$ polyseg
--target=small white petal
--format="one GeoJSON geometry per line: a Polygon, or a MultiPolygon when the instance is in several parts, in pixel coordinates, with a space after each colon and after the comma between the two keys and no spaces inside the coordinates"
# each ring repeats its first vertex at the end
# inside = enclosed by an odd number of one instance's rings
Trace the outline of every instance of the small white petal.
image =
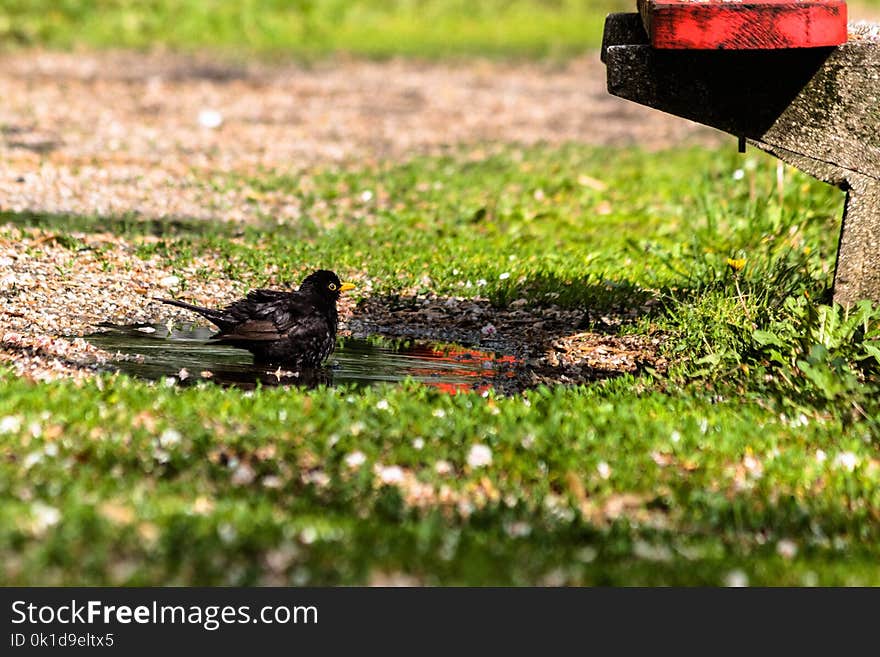
{"type": "Polygon", "coordinates": [[[782,539],[777,543],[776,550],[779,555],[787,559],[792,559],[797,555],[798,547],[796,543],[789,539],[782,539]]]}
{"type": "Polygon", "coordinates": [[[37,532],[41,532],[57,524],[61,518],[61,514],[58,509],[40,502],[36,502],[31,506],[31,511],[34,521],[34,528],[37,532]]]}
{"type": "Polygon", "coordinates": [[[849,472],[853,472],[859,463],[859,459],[855,453],[847,451],[839,454],[835,457],[834,464],[836,467],[844,469],[849,472]]]}
{"type": "Polygon", "coordinates": [[[749,579],[747,575],[744,571],[737,569],[727,573],[724,578],[724,584],[729,587],[747,587],[749,584],[749,579]]]}
{"type": "Polygon", "coordinates": [[[241,463],[234,471],[231,478],[231,484],[244,486],[252,483],[255,478],[256,474],[253,469],[246,463],[241,463]]]}
{"type": "Polygon", "coordinates": [[[218,128],[223,122],[223,118],[219,111],[207,109],[199,112],[198,119],[199,124],[203,127],[211,129],[218,128]]]}
{"type": "Polygon", "coordinates": [[[182,436],[178,431],[172,428],[168,428],[159,437],[159,445],[164,448],[171,447],[180,443],[182,436]]]}
{"type": "Polygon", "coordinates": [[[12,433],[16,433],[20,430],[22,422],[18,416],[4,416],[0,421],[0,434],[12,433]]]}
{"type": "Polygon", "coordinates": [[[401,484],[404,480],[404,474],[402,469],[398,466],[388,466],[386,467],[380,467],[378,471],[379,478],[382,483],[388,485],[401,484]]]}
{"type": "Polygon", "coordinates": [[[476,444],[471,447],[467,457],[467,462],[470,467],[475,468],[485,467],[491,465],[493,457],[491,449],[487,446],[482,444],[476,444]]]}
{"type": "Polygon", "coordinates": [[[452,466],[448,461],[440,460],[435,463],[434,469],[437,474],[442,476],[448,474],[452,472],[452,466]]]}

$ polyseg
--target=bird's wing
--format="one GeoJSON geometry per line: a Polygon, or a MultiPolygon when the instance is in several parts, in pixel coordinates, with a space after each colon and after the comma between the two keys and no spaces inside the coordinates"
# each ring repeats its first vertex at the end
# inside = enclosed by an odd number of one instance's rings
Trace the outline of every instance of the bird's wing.
{"type": "Polygon", "coordinates": [[[227,306],[224,311],[236,319],[235,325],[217,335],[217,339],[241,341],[271,341],[283,339],[296,339],[301,335],[306,335],[315,330],[314,320],[316,316],[314,304],[295,292],[281,292],[270,290],[257,290],[248,294],[247,299],[243,299],[227,306]]]}
{"type": "Polygon", "coordinates": [[[269,303],[283,299],[291,295],[290,291],[266,289],[256,289],[247,293],[247,300],[253,303],[269,303]]]}
{"type": "Polygon", "coordinates": [[[247,320],[237,324],[226,331],[222,331],[212,338],[223,341],[257,342],[268,341],[276,341],[281,339],[283,335],[272,321],[268,320],[247,320]]]}
{"type": "Polygon", "coordinates": [[[248,293],[246,298],[235,301],[224,308],[223,312],[234,319],[238,323],[242,324],[254,320],[271,320],[284,314],[288,305],[286,297],[290,296],[290,293],[270,290],[256,290],[248,293]]]}

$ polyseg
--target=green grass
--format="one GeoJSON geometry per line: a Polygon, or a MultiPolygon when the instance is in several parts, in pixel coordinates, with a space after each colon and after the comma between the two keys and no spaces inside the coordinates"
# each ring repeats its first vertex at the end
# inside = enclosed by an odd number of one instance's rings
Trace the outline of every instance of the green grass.
{"type": "Polygon", "coordinates": [[[112,375],[88,382],[28,383],[0,373],[0,578],[4,584],[354,584],[401,572],[433,584],[722,584],[740,570],[752,584],[879,584],[880,543],[878,313],[866,305],[847,312],[821,304],[830,282],[842,194],[786,168],[784,186],[777,187],[776,163],[763,156],[687,149],[658,153],[569,146],[465,153],[364,170],[324,170],[303,177],[269,171],[252,179],[216,178],[210,183],[299,196],[304,218],[272,217],[240,233],[183,221],[165,228],[112,218],[4,215],[3,219],[63,230],[115,230],[183,275],[225,279],[238,289],[290,280],[317,266],[334,266],[343,276],[368,275],[376,294],[426,290],[442,295],[485,295],[501,306],[517,298],[583,308],[594,314],[623,312],[650,297],[659,301],[622,326],[624,332],[662,335],[671,366],[668,376],[627,377],[582,387],[541,388],[517,397],[450,396],[413,384],[356,389],[237,391],[206,384],[178,390],[112,375]],[[466,459],[474,444],[491,448],[492,465],[472,468],[466,459]],[[405,485],[382,485],[376,468],[403,467],[405,485]],[[213,252],[224,267],[199,270],[195,257],[213,252]],[[365,457],[358,469],[345,460],[357,451],[365,457]],[[159,243],[140,240],[140,234],[160,232],[159,243]],[[418,498],[427,488],[445,500],[418,498]],[[746,260],[738,271],[727,258],[746,260]]]}
{"type": "Polygon", "coordinates": [[[44,45],[61,49],[80,46],[145,48],[164,47],[186,50],[208,48],[236,53],[291,54],[308,58],[342,52],[368,56],[412,55],[426,57],[470,55],[537,56],[561,57],[599,46],[606,13],[631,7],[620,0],[487,0],[477,3],[460,0],[244,0],[236,3],[217,0],[151,0],[134,2],[123,0],[9,0],[0,7],[0,45],[44,45]]]}
{"type": "MultiPolygon", "coordinates": [[[[292,56],[308,59],[342,53],[371,57],[412,56],[432,58],[478,55],[486,56],[563,58],[600,46],[605,15],[614,11],[635,11],[634,0],[457,0],[241,0],[233,3],[222,0],[7,0],[0,5],[0,47],[43,46],[68,49],[84,47],[223,51],[233,55],[292,56]]],[[[878,0],[850,3],[851,18],[877,17],[878,0]]]]}
{"type": "Polygon", "coordinates": [[[815,452],[850,450],[866,463],[877,450],[835,422],[812,418],[806,426],[781,422],[776,414],[736,399],[708,406],[700,392],[634,394],[631,379],[592,389],[541,391],[492,403],[470,395],[452,397],[414,386],[354,392],[342,390],[295,394],[265,389],[252,397],[220,389],[158,390],[122,378],[95,385],[52,384],[36,395],[30,385],[8,381],[0,409],[23,416],[26,435],[32,436],[30,424],[64,427],[59,438],[30,437],[15,463],[4,459],[2,534],[6,583],[250,584],[271,581],[336,584],[368,581],[377,572],[406,572],[430,583],[527,584],[558,576],[571,583],[634,584],[719,584],[732,569],[744,569],[754,583],[799,583],[812,576],[822,583],[877,583],[877,473],[861,466],[853,473],[816,462],[815,452]],[[474,508],[466,518],[455,508],[408,509],[395,488],[375,486],[371,472],[374,462],[411,468],[423,482],[464,492],[476,490],[474,508]],[[625,492],[638,498],[644,518],[596,526],[579,516],[582,495],[600,508],[625,492]],[[735,494],[732,471],[750,453],[764,462],[763,476],[735,494]],[[473,471],[465,462],[473,443],[492,447],[492,467],[473,471]],[[800,553],[789,565],[775,553],[778,539],[796,540],[800,553]],[[365,453],[366,465],[353,473],[343,458],[356,450],[365,453]],[[236,462],[250,463],[253,482],[235,483],[236,462]],[[303,474],[318,469],[329,478],[326,487],[305,482],[303,474]],[[453,478],[437,475],[433,465],[443,458],[457,471],[453,478]],[[654,453],[665,454],[688,467],[658,466],[654,453]],[[60,510],[58,523],[47,527],[45,505],[60,510]],[[596,470],[603,460],[612,470],[607,481],[596,470]],[[421,451],[411,445],[415,436],[425,437],[421,451]],[[180,438],[172,444],[165,437],[172,428],[180,438]]]}
{"type": "Polygon", "coordinates": [[[159,256],[161,264],[178,269],[182,277],[233,278],[244,287],[294,281],[315,267],[331,266],[344,275],[369,274],[376,294],[395,293],[405,288],[450,295],[484,295],[500,305],[523,296],[544,302],[607,309],[631,305],[648,291],[663,288],[680,295],[708,284],[732,285],[725,259],[747,257],[747,280],[762,278],[766,269],[794,259],[803,267],[796,279],[815,293],[829,284],[843,195],[790,169],[780,197],[774,163],[759,155],[739,156],[733,148],[716,154],[697,148],[651,153],[571,145],[563,148],[503,149],[494,154],[484,149],[362,170],[328,169],[298,175],[268,171],[251,178],[214,176],[211,186],[248,189],[252,195],[281,192],[298,197],[303,217],[265,216],[259,225],[247,227],[180,220],[172,224],[145,223],[119,218],[0,214],[6,221],[76,230],[108,230],[136,237],[147,232],[167,238],[139,246],[140,256],[159,256]],[[196,255],[215,254],[223,270],[191,270],[196,255]],[[738,167],[743,179],[733,180],[738,167]]]}

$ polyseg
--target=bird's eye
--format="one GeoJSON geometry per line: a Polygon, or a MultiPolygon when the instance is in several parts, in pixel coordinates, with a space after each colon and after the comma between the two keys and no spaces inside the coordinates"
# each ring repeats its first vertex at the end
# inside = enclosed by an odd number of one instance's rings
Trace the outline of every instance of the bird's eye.
{"type": "Polygon", "coordinates": [[[329,283],[328,287],[330,291],[334,291],[337,289],[337,285],[333,283],[329,283]]]}

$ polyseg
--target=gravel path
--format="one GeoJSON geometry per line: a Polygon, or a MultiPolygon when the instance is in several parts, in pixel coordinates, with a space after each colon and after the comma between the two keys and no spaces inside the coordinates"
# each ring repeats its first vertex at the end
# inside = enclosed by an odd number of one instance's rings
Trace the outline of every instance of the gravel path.
{"type": "Polygon", "coordinates": [[[525,144],[576,142],[657,148],[688,139],[717,140],[719,133],[607,95],[603,67],[595,55],[558,67],[480,61],[455,65],[392,61],[383,63],[354,61],[310,67],[251,65],[237,67],[190,57],[109,53],[84,55],[26,52],[0,58],[0,210],[112,215],[173,216],[241,220],[263,213],[296,213],[295,199],[246,202],[247,190],[216,191],[203,183],[213,175],[270,168],[286,173],[333,162],[357,167],[382,159],[399,159],[467,144],[498,142],[525,144]]]}
{"type": "MultiPolygon", "coordinates": [[[[719,133],[610,97],[604,89],[604,68],[595,55],[558,66],[477,61],[458,64],[343,61],[312,66],[226,65],[195,57],[125,53],[65,54],[29,51],[0,57],[0,211],[199,218],[242,222],[264,213],[296,216],[297,198],[280,196],[255,200],[246,189],[228,189],[210,184],[212,177],[231,173],[294,172],[330,165],[360,167],[381,161],[487,143],[581,143],[659,148],[686,141],[719,143],[719,133]]],[[[91,332],[103,318],[118,323],[164,320],[173,312],[148,300],[167,292],[169,272],[134,255],[135,245],[112,235],[78,235],[78,247],[50,233],[0,226],[0,361],[11,363],[20,374],[37,379],[87,375],[108,356],[71,337],[91,332]]],[[[596,367],[594,359],[576,356],[589,345],[614,352],[613,337],[584,335],[562,349],[560,336],[577,333],[576,317],[536,342],[563,356],[567,380],[579,380],[570,367],[596,367]]],[[[195,284],[186,294],[204,305],[223,303],[242,291],[219,285],[195,284]]],[[[615,369],[625,372],[654,359],[656,339],[641,353],[632,338],[616,352],[629,354],[615,369]]],[[[364,326],[384,318],[381,308],[367,303],[360,318],[364,326]]],[[[535,309],[535,323],[554,309],[535,309]]],[[[460,314],[449,313],[451,332],[460,314]]],[[[213,266],[202,258],[192,266],[213,266]]]]}

